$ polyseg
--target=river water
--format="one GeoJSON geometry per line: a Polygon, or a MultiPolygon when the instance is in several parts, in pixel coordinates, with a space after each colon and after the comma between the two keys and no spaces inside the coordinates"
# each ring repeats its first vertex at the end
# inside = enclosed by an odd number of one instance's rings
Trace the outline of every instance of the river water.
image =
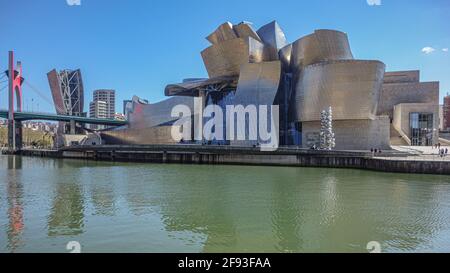
{"type": "Polygon", "coordinates": [[[79,242],[82,252],[367,252],[367,244],[373,241],[378,242],[383,252],[450,252],[450,176],[415,175],[383,173],[358,170],[336,169],[230,166],[169,165],[103,162],[0,156],[0,252],[68,252],[66,245],[72,241],[79,242]]]}

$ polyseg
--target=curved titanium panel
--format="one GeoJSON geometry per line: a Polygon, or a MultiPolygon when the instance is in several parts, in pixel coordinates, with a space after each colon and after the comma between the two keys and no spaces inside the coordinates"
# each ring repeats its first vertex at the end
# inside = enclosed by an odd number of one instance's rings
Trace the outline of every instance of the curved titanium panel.
{"type": "Polygon", "coordinates": [[[242,66],[237,89],[234,100],[234,104],[246,106],[250,104],[259,105],[273,105],[276,96],[279,88],[281,76],[281,65],[280,61],[272,61],[274,62],[269,62],[246,64],[242,66]]]}
{"type": "Polygon", "coordinates": [[[234,31],[233,26],[230,22],[226,22],[218,27],[215,31],[206,38],[209,41],[213,44],[218,44],[227,40],[229,40],[237,38],[236,32],[234,31]]]}
{"type": "Polygon", "coordinates": [[[297,120],[302,122],[309,121],[316,121],[320,120],[320,112],[331,106],[333,110],[333,118],[336,120],[359,119],[374,119],[376,113],[382,85],[385,66],[382,62],[376,61],[367,61],[347,60],[345,61],[332,61],[308,66],[303,69],[300,75],[299,80],[295,88],[296,96],[296,116],[297,120]]]}
{"type": "Polygon", "coordinates": [[[193,103],[194,101],[192,97],[179,97],[173,97],[163,101],[153,104],[144,104],[137,102],[133,102],[133,109],[128,118],[129,127],[133,129],[138,129],[158,126],[169,123],[177,119],[172,117],[171,116],[171,112],[174,106],[182,104],[188,106],[193,113],[193,103]]]}
{"type": "Polygon", "coordinates": [[[348,39],[347,34],[339,31],[329,30],[317,30],[313,33],[300,39],[293,43],[291,64],[294,71],[297,71],[303,67],[309,65],[320,62],[334,60],[346,60],[353,59],[353,54],[352,54],[348,39]]]}
{"type": "Polygon", "coordinates": [[[258,34],[261,38],[264,43],[277,49],[278,50],[282,48],[288,44],[287,41],[286,37],[283,31],[279,25],[276,21],[272,21],[272,22],[261,27],[257,32],[258,34]]]}
{"type": "Polygon", "coordinates": [[[261,43],[262,43],[262,41],[258,34],[254,31],[250,24],[242,22],[240,24],[233,26],[233,28],[239,38],[243,38],[245,39],[249,37],[250,37],[256,40],[261,43]]]}
{"type": "MultiPolygon", "coordinates": [[[[237,89],[233,103],[236,106],[241,105],[245,107],[251,105],[255,105],[257,109],[262,105],[272,106],[273,105],[280,86],[281,74],[281,61],[274,61],[272,62],[268,62],[248,64],[243,65],[242,67],[237,89]]],[[[249,136],[257,133],[252,130],[253,127],[249,125],[249,135],[246,136],[246,140],[232,140],[230,145],[237,146],[251,146],[263,142],[254,140],[250,140],[249,136]]],[[[258,121],[249,118],[248,123],[258,124],[258,121]]],[[[268,124],[270,124],[270,120],[268,116],[268,124]]],[[[235,117],[235,125],[238,122],[235,117]]]]}
{"type": "Polygon", "coordinates": [[[110,145],[141,145],[164,144],[177,144],[178,142],[174,141],[171,135],[172,126],[157,126],[159,127],[154,127],[138,129],[131,129],[129,128],[120,130],[106,131],[100,132],[103,143],[110,145]]]}
{"type": "Polygon", "coordinates": [[[288,43],[284,33],[276,21],[272,21],[272,22],[261,27],[257,32],[257,33],[262,40],[264,44],[267,48],[267,53],[271,60],[278,60],[279,56],[278,57],[278,52],[281,48],[285,47],[288,43]]]}
{"type": "Polygon", "coordinates": [[[153,104],[144,104],[137,101],[133,101],[133,109],[130,113],[128,119],[129,123],[127,127],[118,128],[114,130],[102,132],[102,136],[105,140],[107,144],[162,144],[175,143],[171,136],[171,130],[172,124],[177,118],[171,117],[171,112],[174,106],[181,104],[189,107],[193,114],[194,104],[193,106],[194,99],[191,97],[175,97],[153,104]]]}
{"type": "Polygon", "coordinates": [[[279,54],[279,58],[282,64],[283,68],[284,71],[288,72],[290,71],[290,67],[292,51],[292,44],[290,44],[280,49],[279,54]]]}
{"type": "Polygon", "coordinates": [[[264,60],[264,45],[250,37],[246,39],[239,38],[225,41],[218,44],[215,44],[201,52],[202,57],[210,78],[229,76],[238,76],[239,74],[241,65],[251,62],[260,62],[264,60]]]}

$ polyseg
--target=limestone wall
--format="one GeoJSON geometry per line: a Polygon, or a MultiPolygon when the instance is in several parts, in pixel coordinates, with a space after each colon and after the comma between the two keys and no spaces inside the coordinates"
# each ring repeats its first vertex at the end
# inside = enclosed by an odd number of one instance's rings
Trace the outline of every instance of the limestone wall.
{"type": "Polygon", "coordinates": [[[380,100],[378,104],[378,115],[387,115],[393,118],[393,110],[395,105],[403,103],[421,103],[438,104],[439,100],[439,82],[409,82],[405,83],[384,83],[382,87],[381,93],[380,100]]]}
{"type": "Polygon", "coordinates": [[[405,104],[401,104],[394,106],[394,111],[393,124],[396,129],[401,131],[405,134],[411,139],[410,124],[410,113],[416,113],[414,112],[423,113],[431,113],[434,115],[433,128],[436,129],[433,136],[433,142],[436,143],[438,142],[439,134],[439,105],[432,104],[416,103],[409,103],[405,104]]]}
{"type": "MultiPolygon", "coordinates": [[[[388,116],[381,116],[373,120],[338,120],[333,122],[333,127],[336,138],[336,150],[369,150],[373,148],[380,149],[390,149],[390,122],[388,116]]],[[[320,122],[303,122],[303,131],[302,135],[303,139],[303,148],[310,148],[314,143],[314,139],[319,140],[320,126],[320,122]]]]}

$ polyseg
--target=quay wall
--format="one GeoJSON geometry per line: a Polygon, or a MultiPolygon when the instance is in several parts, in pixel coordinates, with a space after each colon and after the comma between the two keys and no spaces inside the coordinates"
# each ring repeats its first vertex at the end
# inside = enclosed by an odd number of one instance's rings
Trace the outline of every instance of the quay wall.
{"type": "Polygon", "coordinates": [[[254,148],[220,147],[213,148],[209,147],[188,147],[155,145],[157,146],[108,146],[68,148],[57,151],[45,150],[23,150],[19,153],[24,156],[31,156],[93,160],[127,162],[169,163],[180,164],[213,164],[236,165],[280,166],[303,167],[346,168],[352,168],[386,172],[428,174],[450,175],[450,161],[435,161],[415,160],[397,159],[407,154],[402,153],[386,152],[386,158],[373,158],[371,153],[363,152],[327,151],[315,151],[300,149],[282,149],[272,152],[264,152],[254,148]]]}

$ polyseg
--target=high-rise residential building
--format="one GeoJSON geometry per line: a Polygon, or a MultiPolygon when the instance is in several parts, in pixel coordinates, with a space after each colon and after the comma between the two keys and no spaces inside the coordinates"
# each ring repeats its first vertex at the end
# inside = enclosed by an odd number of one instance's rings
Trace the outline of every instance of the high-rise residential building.
{"type": "Polygon", "coordinates": [[[443,130],[447,131],[450,130],[450,94],[446,94],[448,95],[445,97],[444,96],[443,114],[443,130]]]}
{"type": "Polygon", "coordinates": [[[101,89],[99,90],[95,90],[93,93],[93,100],[94,102],[101,101],[105,102],[107,107],[106,112],[106,118],[111,119],[113,119],[115,114],[115,90],[105,89],[101,89]]]}
{"type": "MultiPolygon", "coordinates": [[[[94,101],[90,103],[89,111],[91,119],[92,118],[107,119],[108,111],[108,106],[106,102],[102,101],[94,101]]],[[[90,128],[94,130],[99,129],[103,129],[106,128],[102,126],[101,128],[97,125],[91,125],[90,128]]]]}
{"type": "Polygon", "coordinates": [[[95,101],[90,103],[90,116],[91,118],[95,118],[106,119],[107,117],[108,107],[106,102],[102,101],[95,101]]]}

